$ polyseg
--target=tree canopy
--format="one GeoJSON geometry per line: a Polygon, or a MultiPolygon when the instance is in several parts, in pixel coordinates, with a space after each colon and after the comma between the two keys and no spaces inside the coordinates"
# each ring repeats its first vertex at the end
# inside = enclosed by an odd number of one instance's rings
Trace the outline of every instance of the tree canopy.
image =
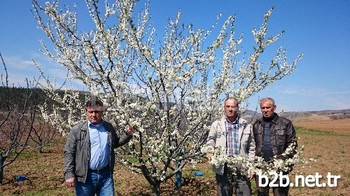
{"type": "MultiPolygon", "coordinates": [[[[44,53],[69,71],[70,79],[81,81],[87,88],[91,96],[99,97],[108,107],[105,118],[112,121],[121,132],[128,125],[136,126],[138,130],[129,145],[128,155],[137,160],[121,157],[121,161],[132,170],[141,172],[152,186],[155,194],[159,194],[160,183],[170,178],[188,162],[196,161],[201,154],[200,149],[204,142],[211,121],[220,116],[223,108],[222,101],[228,96],[234,96],[241,102],[265,88],[270,84],[292,73],[301,55],[288,64],[285,48],[279,48],[268,65],[258,61],[264,52],[265,48],[281,37],[284,32],[267,37],[267,25],[273,9],[266,11],[262,25],[252,31],[255,43],[252,54],[243,53],[239,47],[243,40],[243,35],[235,35],[235,17],[231,16],[227,18],[217,35],[212,35],[213,29],[205,30],[181,23],[181,12],[165,26],[165,32],[161,40],[156,34],[157,30],[151,26],[150,2],[146,2],[141,13],[135,13],[135,4],[142,2],[134,0],[116,0],[113,4],[109,1],[85,0],[93,28],[85,32],[79,24],[77,6],[61,6],[59,0],[42,4],[37,0],[33,0],[33,13],[40,27],[49,40],[42,43],[44,53]]],[[[54,112],[47,112],[46,108],[42,107],[42,114],[65,134],[77,122],[85,119],[83,103],[76,92],[68,90],[63,96],[57,94],[51,80],[46,80],[45,92],[60,105],[54,106],[54,112]]]]}

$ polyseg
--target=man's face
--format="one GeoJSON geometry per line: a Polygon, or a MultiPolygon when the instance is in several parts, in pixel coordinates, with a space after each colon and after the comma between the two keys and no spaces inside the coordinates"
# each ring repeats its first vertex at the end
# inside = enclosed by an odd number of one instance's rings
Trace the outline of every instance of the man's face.
{"type": "Polygon", "coordinates": [[[224,105],[225,114],[227,118],[235,118],[237,114],[238,110],[238,104],[235,100],[231,99],[230,99],[226,100],[226,101],[224,105]]]}
{"type": "Polygon", "coordinates": [[[89,121],[93,124],[97,124],[101,122],[103,115],[103,110],[102,106],[89,106],[91,107],[87,107],[86,112],[87,110],[87,117],[89,121]]]}
{"type": "Polygon", "coordinates": [[[260,103],[260,107],[263,117],[268,118],[272,116],[273,115],[276,108],[276,105],[273,104],[271,100],[267,100],[265,101],[260,103]]]}

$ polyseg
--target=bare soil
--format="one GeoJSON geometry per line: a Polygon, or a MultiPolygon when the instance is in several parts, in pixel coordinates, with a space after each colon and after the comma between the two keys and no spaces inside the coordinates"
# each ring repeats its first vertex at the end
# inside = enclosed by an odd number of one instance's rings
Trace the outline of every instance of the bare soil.
{"type": "Polygon", "coordinates": [[[299,145],[305,145],[303,156],[305,160],[312,158],[316,161],[311,161],[307,164],[299,165],[294,166],[293,174],[302,174],[303,176],[314,175],[318,172],[322,177],[321,182],[327,184],[327,186],[323,188],[309,188],[305,187],[291,188],[291,195],[298,195],[349,195],[350,191],[350,158],[349,154],[350,148],[350,119],[328,120],[322,118],[318,120],[313,119],[312,121],[304,122],[296,122],[295,126],[303,127],[303,130],[296,131],[300,139],[299,145]],[[332,187],[328,186],[327,178],[328,173],[341,176],[336,187],[332,187]]]}
{"type": "MultiPolygon", "coordinates": [[[[337,175],[341,176],[336,187],[331,187],[327,186],[323,188],[294,187],[290,189],[290,195],[349,195],[350,191],[350,158],[349,154],[350,148],[350,119],[340,120],[326,120],[322,119],[308,122],[295,122],[296,126],[305,127],[302,129],[298,129],[299,145],[304,145],[303,159],[307,159],[312,158],[317,161],[311,161],[307,164],[300,165],[296,165],[291,174],[291,181],[294,182],[293,176],[298,175],[304,175],[302,176],[315,175],[317,171],[322,177],[321,182],[327,183],[327,174],[337,175]]],[[[64,138],[59,138],[55,144],[46,148],[43,153],[39,154],[33,151],[28,151],[24,153],[13,163],[7,167],[5,167],[3,184],[0,187],[0,195],[74,195],[74,190],[64,185],[63,170],[63,152],[64,138]],[[29,180],[19,182],[15,180],[19,176],[26,176],[29,180]]],[[[174,179],[170,180],[161,186],[162,195],[216,195],[216,184],[214,175],[210,169],[210,165],[205,163],[194,166],[199,170],[204,171],[205,175],[200,177],[194,177],[191,171],[192,165],[189,165],[184,172],[184,184],[180,190],[174,189],[174,179]]],[[[120,165],[116,165],[114,176],[115,181],[116,195],[151,195],[151,189],[147,182],[142,175],[132,172],[120,165]]]]}
{"type": "MultiPolygon", "coordinates": [[[[10,195],[74,195],[74,188],[67,188],[64,183],[63,172],[63,154],[64,138],[60,138],[56,144],[47,148],[45,152],[40,154],[30,151],[23,153],[17,160],[7,167],[5,167],[4,178],[3,183],[0,187],[1,196],[10,195]],[[27,177],[30,180],[20,181],[20,182],[15,179],[19,176],[27,177]]],[[[199,177],[194,177],[192,165],[187,166],[183,174],[183,184],[181,189],[176,189],[174,185],[174,179],[169,180],[161,186],[162,195],[190,195],[216,195],[214,174],[211,170],[209,164],[197,164],[195,168],[209,174],[199,177]]],[[[117,164],[115,168],[114,175],[116,194],[121,196],[128,195],[152,195],[151,187],[142,175],[131,171],[119,164],[117,164]]]]}
{"type": "Polygon", "coordinates": [[[326,117],[325,119],[321,116],[315,116],[309,121],[295,122],[294,124],[297,126],[305,127],[305,128],[321,130],[325,131],[329,131],[333,132],[338,133],[350,134],[350,119],[348,118],[346,119],[332,120],[326,117]]]}

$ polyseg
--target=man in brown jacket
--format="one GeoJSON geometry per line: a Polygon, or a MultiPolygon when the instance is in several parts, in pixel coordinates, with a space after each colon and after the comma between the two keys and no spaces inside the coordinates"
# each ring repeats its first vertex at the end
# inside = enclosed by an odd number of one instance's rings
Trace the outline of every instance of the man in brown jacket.
{"type": "MultiPolygon", "coordinates": [[[[296,133],[294,127],[292,123],[289,119],[279,116],[275,112],[276,107],[274,99],[268,97],[260,100],[260,108],[262,113],[262,117],[255,122],[253,126],[254,137],[256,146],[256,151],[255,149],[256,156],[262,157],[266,163],[267,162],[274,161],[273,157],[281,161],[294,155],[294,153],[287,155],[283,155],[288,147],[294,143],[296,144],[296,133]]],[[[256,181],[258,193],[258,196],[265,196],[269,195],[269,186],[264,186],[260,183],[262,179],[258,174],[256,177],[256,181]]],[[[289,186],[284,187],[280,186],[273,188],[273,192],[275,196],[287,196],[288,194],[289,186]]],[[[283,175],[287,175],[287,173],[283,171],[283,175]]],[[[269,183],[262,182],[262,183],[267,184],[269,183]]]]}

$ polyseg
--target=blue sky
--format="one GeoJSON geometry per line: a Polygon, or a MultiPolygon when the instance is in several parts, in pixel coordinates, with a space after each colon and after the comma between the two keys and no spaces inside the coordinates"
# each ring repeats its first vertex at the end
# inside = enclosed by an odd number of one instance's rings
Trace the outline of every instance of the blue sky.
{"type": "MultiPolygon", "coordinates": [[[[274,35],[283,30],[286,32],[271,48],[282,46],[287,49],[289,62],[293,60],[300,52],[304,55],[297,68],[292,74],[271,85],[248,100],[249,108],[254,109],[259,98],[267,96],[275,98],[278,111],[302,111],[336,109],[350,109],[350,65],[349,61],[350,55],[350,0],[221,0],[151,0],[151,13],[154,26],[161,32],[168,18],[174,18],[178,10],[182,10],[182,22],[186,24],[193,23],[195,28],[208,29],[215,21],[217,15],[222,13],[221,23],[230,15],[236,15],[236,34],[244,33],[243,48],[247,51],[251,50],[252,37],[251,30],[259,27],[263,20],[264,13],[272,7],[275,8],[269,23],[269,35],[274,35]]],[[[58,79],[65,76],[65,72],[51,62],[39,51],[41,47],[39,41],[45,37],[44,33],[37,28],[37,24],[30,12],[31,6],[30,0],[2,0],[0,6],[0,49],[7,66],[11,83],[24,85],[24,78],[30,79],[39,75],[33,64],[31,58],[43,64],[52,65],[44,70],[48,74],[58,79]]],[[[77,0],[78,6],[84,8],[84,0],[77,0]]],[[[275,54],[275,49],[265,51],[268,54],[275,54]]]]}

